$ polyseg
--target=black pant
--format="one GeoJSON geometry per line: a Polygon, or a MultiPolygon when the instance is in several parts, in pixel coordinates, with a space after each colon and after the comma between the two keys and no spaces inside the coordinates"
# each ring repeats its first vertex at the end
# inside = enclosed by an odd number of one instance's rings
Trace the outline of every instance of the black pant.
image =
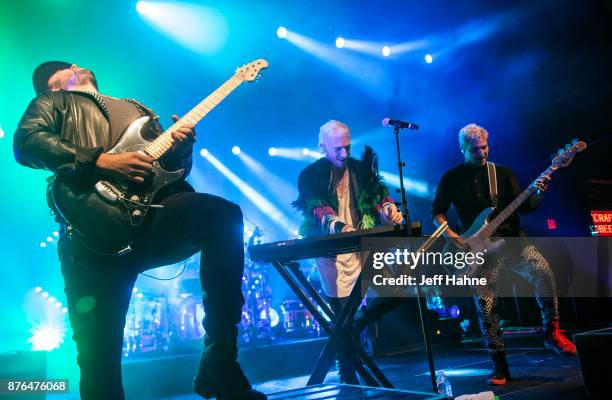
{"type": "Polygon", "coordinates": [[[123,331],[133,287],[139,272],[180,261],[201,250],[202,254],[200,273],[205,311],[206,349],[204,356],[213,359],[236,359],[236,326],[240,321],[244,300],[241,289],[243,269],[243,222],[240,207],[217,196],[198,193],[176,193],[160,201],[164,208],[152,209],[132,252],[122,256],[101,256],[90,251],[76,239],[70,239],[62,235],[60,250],[61,267],[64,278],[70,319],[78,352],[78,362],[81,373],[80,390],[82,399],[124,399],[121,377],[121,366],[123,331]]]}

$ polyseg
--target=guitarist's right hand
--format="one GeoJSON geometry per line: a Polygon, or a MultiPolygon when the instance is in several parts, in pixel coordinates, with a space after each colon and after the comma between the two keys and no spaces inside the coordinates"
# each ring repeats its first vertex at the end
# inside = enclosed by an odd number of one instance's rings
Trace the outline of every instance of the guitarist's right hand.
{"type": "Polygon", "coordinates": [[[98,172],[114,175],[120,178],[139,183],[143,182],[153,168],[152,163],[154,159],[140,152],[125,152],[116,154],[102,153],[97,160],[96,165],[98,172]]]}

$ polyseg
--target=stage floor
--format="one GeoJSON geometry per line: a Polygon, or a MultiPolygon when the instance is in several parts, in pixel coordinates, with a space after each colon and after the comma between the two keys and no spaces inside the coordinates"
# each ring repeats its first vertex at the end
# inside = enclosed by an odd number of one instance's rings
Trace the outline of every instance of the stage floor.
{"type": "MultiPolygon", "coordinates": [[[[587,399],[577,359],[573,357],[564,357],[543,349],[541,339],[530,337],[506,338],[508,358],[513,380],[503,387],[490,387],[486,385],[486,378],[492,367],[486,352],[482,347],[480,340],[468,341],[458,345],[439,346],[434,349],[436,369],[443,369],[448,377],[455,396],[491,390],[503,399],[535,399],[539,400],[552,398],[556,400],[571,399],[587,399]]],[[[408,352],[376,359],[378,364],[397,389],[421,392],[429,392],[431,388],[425,354],[420,348],[408,352]]],[[[273,396],[273,394],[303,387],[309,377],[305,375],[286,379],[269,380],[254,386],[276,400],[286,397],[273,396]]],[[[333,390],[319,395],[301,395],[297,392],[289,398],[294,400],[315,398],[329,400],[355,398],[397,399],[428,398],[396,394],[385,394],[368,397],[360,396],[352,397],[333,390]]],[[[194,394],[185,396],[164,397],[163,400],[194,400],[200,398],[194,394]]],[[[337,373],[332,371],[325,382],[331,384],[338,383],[337,373]]]]}

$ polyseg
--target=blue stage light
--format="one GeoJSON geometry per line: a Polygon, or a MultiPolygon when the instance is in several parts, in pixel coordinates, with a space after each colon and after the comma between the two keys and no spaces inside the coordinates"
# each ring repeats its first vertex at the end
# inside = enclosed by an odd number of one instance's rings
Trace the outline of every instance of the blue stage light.
{"type": "Polygon", "coordinates": [[[428,55],[425,55],[424,60],[425,58],[426,63],[431,64],[433,60],[433,58],[430,54],[426,54],[428,55]]]}
{"type": "Polygon", "coordinates": [[[387,46],[383,46],[381,51],[383,56],[386,57],[388,57],[391,53],[391,49],[387,46]]]}
{"type": "Polygon", "coordinates": [[[232,152],[235,156],[236,155],[240,154],[241,150],[240,151],[240,147],[236,146],[233,146],[232,148],[232,152]]]}
{"type": "Polygon", "coordinates": [[[345,44],[345,39],[341,37],[338,37],[335,43],[337,48],[344,48],[345,44]]]}

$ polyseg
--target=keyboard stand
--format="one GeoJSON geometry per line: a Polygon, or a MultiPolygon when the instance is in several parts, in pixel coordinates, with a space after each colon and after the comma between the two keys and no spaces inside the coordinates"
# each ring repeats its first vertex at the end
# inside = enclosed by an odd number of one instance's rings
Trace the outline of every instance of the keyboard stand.
{"type": "Polygon", "coordinates": [[[392,384],[365,351],[351,330],[351,325],[356,311],[362,301],[361,288],[361,277],[357,280],[346,304],[338,316],[334,315],[326,300],[320,295],[310,283],[299,268],[299,264],[295,262],[272,261],[275,268],[313,317],[326,332],[329,338],[322,351],[307,383],[307,386],[321,384],[334,363],[336,351],[342,351],[347,355],[359,374],[368,386],[393,388],[392,384]]]}

